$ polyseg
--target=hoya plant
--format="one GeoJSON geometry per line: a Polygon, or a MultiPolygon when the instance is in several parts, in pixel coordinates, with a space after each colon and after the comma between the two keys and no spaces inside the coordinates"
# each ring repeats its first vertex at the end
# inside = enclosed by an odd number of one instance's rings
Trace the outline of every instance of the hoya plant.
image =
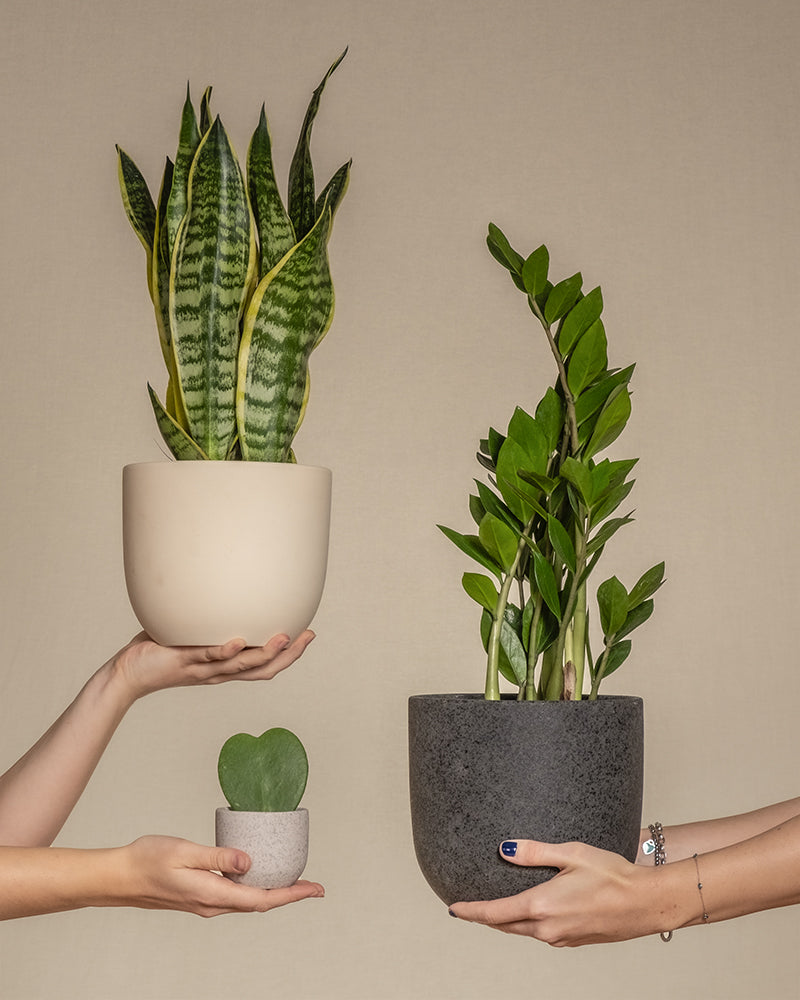
{"type": "Polygon", "coordinates": [[[305,791],[308,774],[308,759],[302,743],[295,734],[285,728],[273,728],[256,737],[242,732],[230,737],[221,748],[218,763],[218,774],[221,787],[231,809],[235,811],[266,812],[288,812],[296,809],[305,791]]]}
{"type": "Polygon", "coordinates": [[[488,482],[476,480],[477,490],[468,503],[478,533],[464,534],[439,525],[449,539],[488,572],[466,572],[462,587],[482,609],[480,632],[487,655],[485,699],[499,700],[501,675],[517,688],[518,700],[581,700],[588,672],[588,699],[596,700],[601,682],[621,666],[631,651],[630,633],[652,615],[654,594],[664,580],[664,562],[647,570],[629,589],[614,575],[604,579],[594,593],[603,645],[592,650],[588,585],[614,535],[632,520],[632,512],[618,514],[635,484],[631,474],[638,459],[610,459],[602,454],[620,436],[631,414],[629,383],[635,366],[609,368],[606,332],[601,317],[603,301],[599,286],[584,294],[580,272],[554,283],[549,278],[549,251],[542,245],[525,257],[515,251],[499,228],[490,224],[487,241],[491,254],[506,268],[544,334],[555,362],[556,376],[531,414],[517,406],[504,434],[490,427],[476,458],[488,473],[488,482]]]}
{"type": "Polygon", "coordinates": [[[347,187],[351,162],[344,163],[317,196],[310,150],[312,127],[326,82],[344,57],[342,52],[312,95],[290,167],[286,206],[280,194],[273,167],[270,133],[264,106],[251,141],[243,171],[219,117],[211,117],[211,87],[204,92],[197,116],[188,91],[183,108],[175,160],[167,158],[158,198],[152,198],[145,179],[131,158],[117,146],[120,188],[126,213],[146,252],[147,278],[168,378],[164,401],[147,385],[162,438],[176,459],[294,461],[292,442],[302,420],[309,395],[309,356],[325,335],[333,318],[334,296],[327,251],[334,216],[347,187]]]}

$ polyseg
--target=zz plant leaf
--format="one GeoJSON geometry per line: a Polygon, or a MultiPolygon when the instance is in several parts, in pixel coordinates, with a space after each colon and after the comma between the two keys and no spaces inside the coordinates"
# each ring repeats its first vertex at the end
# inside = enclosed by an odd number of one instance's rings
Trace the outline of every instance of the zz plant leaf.
{"type": "Polygon", "coordinates": [[[527,255],[519,253],[496,225],[490,223],[487,242],[490,253],[507,270],[542,329],[556,366],[555,382],[548,386],[532,414],[515,406],[505,434],[491,428],[479,445],[478,462],[489,474],[489,483],[477,481],[478,494],[470,499],[470,510],[479,526],[479,535],[466,536],[440,525],[441,530],[465,554],[493,573],[498,584],[479,573],[464,574],[464,590],[481,606],[480,635],[487,653],[485,698],[500,699],[500,676],[517,686],[519,700],[582,698],[587,673],[590,699],[596,699],[601,680],[618,669],[632,650],[628,635],[652,615],[654,594],[664,580],[663,562],[646,571],[629,592],[616,576],[610,577],[594,591],[603,646],[595,659],[589,622],[589,583],[611,540],[633,519],[630,513],[611,518],[633,488],[632,472],[638,459],[611,460],[599,456],[621,436],[631,414],[630,380],[635,367],[610,368],[607,335],[602,319],[603,295],[599,286],[583,295],[581,272],[558,281],[550,277],[551,258],[544,244],[527,255]],[[575,685],[565,686],[564,677],[575,677],[575,685]]]}
{"type": "Polygon", "coordinates": [[[218,772],[221,788],[232,810],[240,811],[283,812],[296,809],[306,788],[308,773],[308,759],[302,743],[294,733],[283,728],[271,728],[258,737],[243,733],[232,736],[224,743],[219,755],[218,772]]]}
{"type": "Polygon", "coordinates": [[[344,163],[318,194],[315,184],[310,145],[312,128],[326,84],[347,51],[334,62],[312,94],[289,171],[286,208],[274,176],[271,136],[264,106],[249,146],[244,172],[219,117],[211,115],[211,87],[203,93],[198,120],[187,88],[174,161],[167,159],[158,200],[154,200],[139,169],[125,151],[117,147],[119,181],[125,212],[146,253],[147,281],[168,378],[164,403],[150,386],[149,391],[158,427],[173,456],[181,460],[295,461],[292,444],[304,416],[309,394],[309,359],[332,323],[335,297],[326,253],[335,214],[348,186],[351,162],[344,163]]]}

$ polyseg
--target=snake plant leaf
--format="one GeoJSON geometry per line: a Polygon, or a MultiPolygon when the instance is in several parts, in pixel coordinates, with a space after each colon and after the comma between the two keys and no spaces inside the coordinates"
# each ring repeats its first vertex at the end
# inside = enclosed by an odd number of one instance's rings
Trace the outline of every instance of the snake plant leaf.
{"type": "Polygon", "coordinates": [[[292,441],[302,419],[308,395],[308,366],[310,355],[329,328],[333,315],[334,297],[327,255],[327,238],[331,214],[327,209],[310,231],[261,281],[255,291],[245,316],[239,353],[238,384],[236,398],[239,437],[244,460],[287,461],[292,441]]]}
{"type": "Polygon", "coordinates": [[[204,136],[209,130],[212,124],[212,120],[210,104],[212,91],[212,87],[208,86],[205,90],[201,99],[200,108],[200,124],[199,124],[201,136],[204,136]]]}
{"type": "Polygon", "coordinates": [[[178,229],[187,209],[188,179],[192,162],[200,141],[200,134],[194,109],[191,100],[188,83],[187,91],[182,113],[180,130],[172,183],[170,187],[166,213],[167,250],[167,261],[171,260],[178,229]]]}
{"type": "Polygon", "coordinates": [[[174,174],[174,166],[171,160],[167,157],[161,184],[156,215],[154,238],[154,252],[152,256],[151,293],[155,309],[156,321],[162,353],[170,377],[174,377],[174,361],[171,345],[171,333],[169,313],[170,255],[167,221],[168,202],[174,174]]]}
{"type": "Polygon", "coordinates": [[[192,437],[211,460],[225,460],[236,434],[236,381],[239,326],[256,262],[255,239],[244,179],[219,117],[200,141],[189,176],[187,213],[179,230],[173,258],[170,288],[170,321],[180,397],[192,437]]]}
{"type": "Polygon", "coordinates": [[[152,296],[151,274],[153,249],[155,237],[156,208],[145,179],[132,159],[117,144],[118,164],[118,176],[123,205],[131,226],[144,247],[147,255],[147,272],[148,288],[152,296]]]}
{"type": "Polygon", "coordinates": [[[280,195],[274,172],[271,148],[271,138],[265,108],[263,104],[259,121],[248,148],[247,163],[248,189],[259,241],[261,257],[259,280],[265,276],[296,243],[295,232],[280,195]]]}
{"type": "Polygon", "coordinates": [[[257,738],[243,732],[230,737],[221,748],[218,763],[218,777],[223,792],[232,810],[273,812],[292,811],[298,806],[306,787],[308,774],[308,759],[302,743],[294,733],[282,728],[272,728],[257,738]]]}
{"type": "Polygon", "coordinates": [[[322,93],[328,80],[347,54],[347,47],[330,67],[313,94],[307,109],[296,148],[290,165],[289,180],[288,212],[294,226],[297,239],[301,241],[313,227],[317,217],[314,175],[310,151],[311,131],[319,106],[322,93]]]}
{"type": "Polygon", "coordinates": [[[161,403],[152,387],[148,383],[148,390],[159,430],[164,440],[174,457],[179,460],[207,460],[208,457],[187,434],[174,418],[161,403]]]}
{"type": "Polygon", "coordinates": [[[333,218],[349,184],[350,172],[352,165],[352,158],[336,171],[317,199],[315,207],[315,215],[317,219],[321,213],[327,200],[333,218]]]}

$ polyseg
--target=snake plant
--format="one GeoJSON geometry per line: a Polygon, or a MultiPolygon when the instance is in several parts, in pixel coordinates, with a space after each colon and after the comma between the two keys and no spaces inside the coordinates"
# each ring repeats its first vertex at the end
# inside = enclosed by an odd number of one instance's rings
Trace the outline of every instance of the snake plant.
{"type": "Polygon", "coordinates": [[[507,269],[543,330],[558,373],[531,415],[517,406],[503,435],[492,427],[480,445],[478,461],[489,472],[490,484],[476,480],[477,494],[470,497],[470,509],[478,534],[464,534],[439,526],[449,539],[492,575],[465,573],[461,581],[468,595],[482,607],[481,636],[487,655],[485,699],[499,700],[501,675],[517,687],[519,700],[580,700],[587,666],[590,684],[589,699],[597,699],[600,682],[619,667],[631,651],[630,633],[652,615],[654,594],[664,580],[664,562],[651,567],[629,591],[615,575],[603,581],[595,590],[603,648],[596,659],[592,656],[586,583],[615,533],[632,520],[631,513],[611,517],[626,500],[635,482],[629,477],[638,459],[609,460],[598,456],[620,436],[631,414],[629,383],[635,367],[609,368],[601,288],[583,293],[580,272],[554,284],[549,279],[549,251],[543,245],[524,258],[511,245],[499,228],[490,224],[487,241],[491,254],[507,269]]]}
{"type": "Polygon", "coordinates": [[[144,177],[130,157],[117,146],[120,188],[126,213],[147,254],[147,278],[168,378],[164,403],[149,384],[148,388],[157,423],[166,444],[177,459],[295,461],[291,443],[302,421],[309,393],[309,356],[328,331],[335,306],[327,251],[334,215],[347,187],[351,162],[344,163],[317,197],[310,148],[311,131],[325,85],[347,51],[330,68],[311,97],[290,167],[286,207],[281,197],[273,169],[270,132],[264,106],[249,146],[244,174],[219,117],[211,118],[209,86],[202,97],[198,119],[187,88],[175,161],[167,159],[158,199],[153,200],[144,177]]]}

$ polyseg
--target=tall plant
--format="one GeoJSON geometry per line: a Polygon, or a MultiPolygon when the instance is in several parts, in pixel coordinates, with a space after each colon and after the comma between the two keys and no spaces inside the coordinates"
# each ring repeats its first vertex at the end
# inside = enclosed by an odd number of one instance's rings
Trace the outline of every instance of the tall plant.
{"type": "Polygon", "coordinates": [[[624,662],[631,650],[630,633],[652,615],[654,594],[664,580],[664,562],[651,567],[629,591],[615,575],[603,581],[595,590],[603,648],[595,659],[590,636],[587,583],[615,533],[632,520],[632,513],[614,516],[635,485],[630,475],[638,459],[610,460],[599,455],[619,437],[631,414],[629,382],[635,367],[609,368],[606,333],[601,317],[603,301],[599,286],[584,295],[580,272],[553,284],[549,278],[549,252],[544,245],[523,258],[495,225],[490,225],[487,240],[490,252],[507,270],[542,328],[558,373],[531,415],[517,406],[504,435],[491,427],[476,457],[489,474],[489,484],[476,480],[477,494],[470,496],[470,512],[477,525],[477,534],[463,534],[439,525],[446,536],[491,574],[468,572],[461,579],[466,593],[482,607],[480,630],[487,657],[485,699],[500,699],[500,675],[517,687],[519,700],[581,699],[587,670],[590,700],[597,699],[600,683],[624,662]]]}
{"type": "Polygon", "coordinates": [[[177,459],[240,459],[260,461],[294,461],[292,441],[302,421],[309,393],[309,356],[330,328],[335,302],[326,249],[334,216],[348,184],[351,161],[341,166],[317,196],[309,140],[325,84],[344,56],[342,52],[312,95],[289,171],[287,208],[283,203],[274,174],[269,127],[264,107],[249,146],[245,177],[219,117],[211,118],[209,86],[202,98],[198,118],[187,90],[175,160],[167,159],[158,199],[154,202],[146,182],[133,160],[117,146],[120,188],[126,213],[147,254],[147,278],[168,378],[164,404],[149,384],[148,389],[161,435],[177,459]]]}

